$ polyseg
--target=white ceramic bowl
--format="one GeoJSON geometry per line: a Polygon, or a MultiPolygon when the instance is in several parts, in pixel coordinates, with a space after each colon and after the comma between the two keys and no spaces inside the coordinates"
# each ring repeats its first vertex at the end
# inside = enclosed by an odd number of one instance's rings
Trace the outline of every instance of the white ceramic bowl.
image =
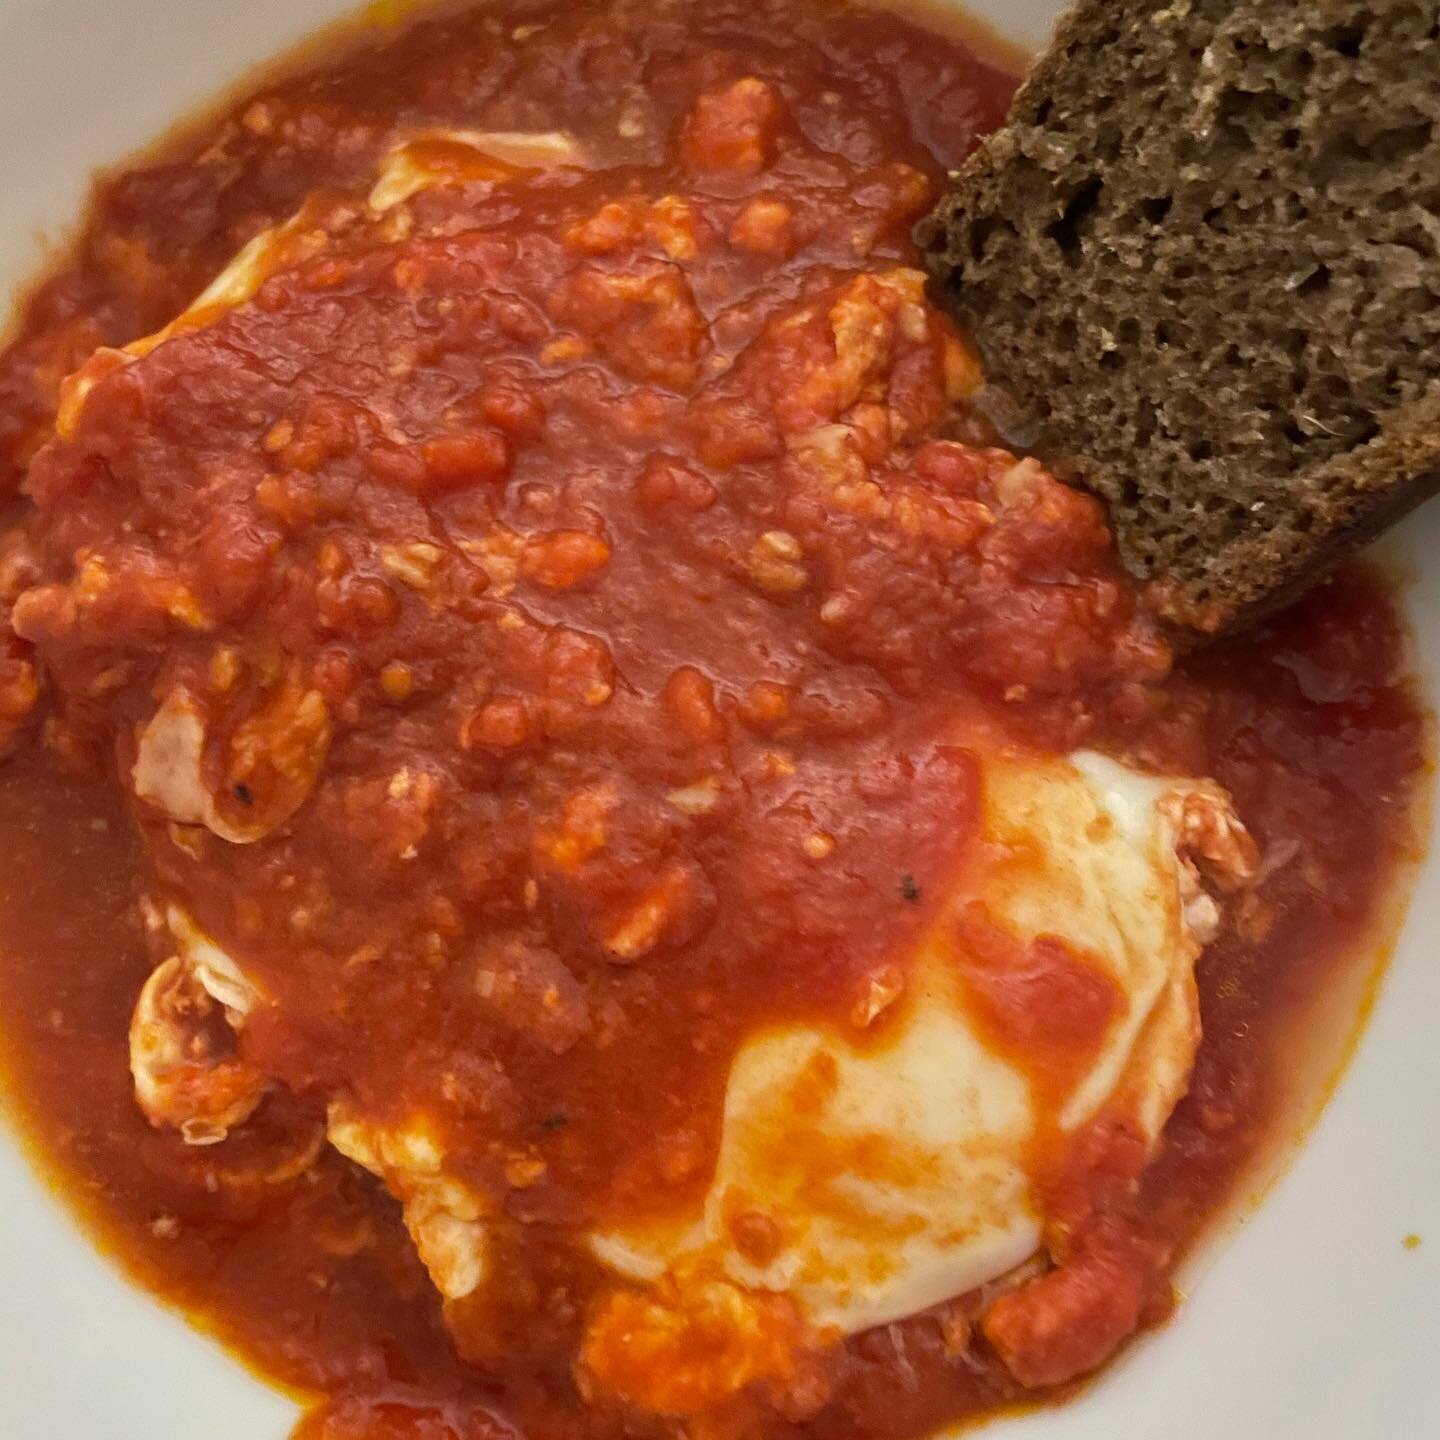
{"type": "MultiPolygon", "coordinates": [[[[1422,873],[1394,963],[1357,1058],[1285,1179],[1191,1279],[1192,1295],[1174,1323],[1138,1346],[1083,1397],[1066,1407],[1000,1423],[994,1433],[1006,1440],[1422,1440],[1440,1435],[1440,966],[1440,860],[1437,855],[1422,873]],[[1401,1246],[1411,1232],[1424,1240],[1417,1250],[1401,1246]]],[[[91,168],[123,156],[266,58],[351,7],[335,0],[0,0],[0,298],[34,269],[45,244],[74,220],[91,168]]],[[[0,1135],[0,1436],[86,1440],[283,1440],[294,1409],[177,1317],[125,1283],[36,1180],[15,1147],[0,1135]]],[[[1421,658],[1440,657],[1440,565],[1421,571],[1422,557],[1440,555],[1439,504],[1384,541],[1385,556],[1409,576],[1407,598],[1421,658]]],[[[1057,7],[1053,0],[973,0],[968,8],[1024,44],[1037,42],[1057,7]]],[[[1427,664],[1429,694],[1440,692],[1427,664]]]]}

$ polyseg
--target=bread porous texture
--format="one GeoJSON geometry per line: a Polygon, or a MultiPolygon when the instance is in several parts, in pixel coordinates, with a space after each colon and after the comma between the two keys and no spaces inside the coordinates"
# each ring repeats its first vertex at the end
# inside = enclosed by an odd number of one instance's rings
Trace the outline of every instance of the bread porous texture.
{"type": "Polygon", "coordinates": [[[1004,414],[1049,460],[1107,500],[1123,559],[1173,618],[1209,629],[1229,624],[1291,593],[1440,486],[1440,3],[1419,0],[1084,0],[1067,14],[1016,98],[1009,122],[976,152],[919,231],[940,294],[978,341],[1004,414]]]}

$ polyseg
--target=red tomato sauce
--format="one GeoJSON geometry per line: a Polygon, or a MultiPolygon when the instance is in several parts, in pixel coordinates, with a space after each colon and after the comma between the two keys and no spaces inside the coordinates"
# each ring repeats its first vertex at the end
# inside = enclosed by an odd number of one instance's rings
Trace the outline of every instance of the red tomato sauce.
{"type": "Polygon", "coordinates": [[[1068,1078],[1096,1053],[1121,1001],[1111,979],[1059,937],[1043,934],[1024,944],[1004,928],[992,924],[983,901],[972,901],[963,908],[957,923],[963,982],[984,1034],[998,1049],[1011,1053],[1043,1091],[1068,1078]]]}
{"type": "MultiPolygon", "coordinates": [[[[566,1228],[663,1211],[706,1189],[730,1056],[756,1025],[797,1018],[849,1023],[928,923],[977,823],[976,758],[950,735],[961,712],[1052,754],[1091,744],[1163,773],[1211,775],[1230,790],[1269,867],[1226,916],[1197,970],[1205,1033],[1191,1085],[1153,1161],[1101,1126],[1052,1179],[1075,1238],[1037,1304],[951,1305],[854,1337],[730,1424],[759,1434],[894,1440],[1065,1387],[1169,1306],[1169,1272],[1262,1149],[1285,1099],[1281,1070],[1315,1000],[1364,959],[1404,861],[1414,857],[1427,725],[1408,678],[1403,628],[1384,584],[1354,568],[1257,632],[1178,663],[1117,562],[1101,506],[1004,450],[972,405],[979,374],[969,343],[924,298],[909,230],[1006,104],[1015,81],[953,40],[888,14],[798,0],[598,3],[505,5],[426,23],[268,86],[160,157],[105,181],[74,253],[35,294],[0,365],[0,484],[15,497],[0,560],[6,648],[0,659],[0,830],[11,856],[0,907],[0,1010],[17,1111],[61,1188],[143,1283],[196,1314],[267,1374],[321,1398],[303,1431],[321,1437],[672,1433],[674,1423],[592,1402],[575,1374],[579,1335],[599,1278],[559,1239],[566,1228]],[[140,1114],[126,1061],[131,1010],[164,945],[145,916],[177,896],[264,986],[234,1058],[274,1084],[220,1145],[194,1146],[140,1114]],[[325,1097],[342,1091],[372,1117],[428,1106],[464,1180],[494,1197],[523,1242],[500,1245],[486,1301],[442,1305],[384,1187],[324,1144],[325,1097]],[[203,733],[204,817],[125,799],[156,707],[179,695],[203,733]],[[62,390],[97,347],[126,345],[171,323],[242,247],[305,208],[280,264],[242,305],[205,308],[144,354],[102,356],[62,390]],[[417,134],[410,159],[444,181],[388,209],[364,203],[387,154],[417,134]],[[572,136],[564,163],[488,156],[440,130],[572,136]]],[[[1058,939],[1024,946],[969,916],[975,1001],[1001,1046],[1062,1077],[1091,1054],[1117,1000],[1107,981],[1058,939]]]]}

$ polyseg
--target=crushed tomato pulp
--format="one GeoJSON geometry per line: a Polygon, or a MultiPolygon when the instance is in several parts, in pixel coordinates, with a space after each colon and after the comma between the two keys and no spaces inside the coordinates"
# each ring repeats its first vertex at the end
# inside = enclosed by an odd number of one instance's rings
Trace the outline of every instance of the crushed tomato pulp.
{"type": "MultiPolygon", "coordinates": [[[[909,230],[1006,104],[1014,82],[952,39],[890,14],[803,0],[501,4],[416,26],[267,87],[161,159],[106,181],[73,257],[35,294],[0,365],[0,477],[10,506],[0,562],[5,648],[0,657],[0,831],[10,856],[0,908],[0,1008],[17,1105],[53,1168],[144,1281],[200,1315],[269,1374],[325,1398],[303,1429],[320,1438],[674,1434],[690,1401],[631,1407],[577,1366],[599,1268],[557,1238],[597,1216],[645,1216],[705,1192],[731,1059],[742,1036],[782,1020],[850,1022],[887,985],[977,824],[977,770],[949,718],[960,712],[1049,755],[1096,747],[1163,774],[1212,776],[1229,790],[1264,858],[1197,967],[1204,1035],[1190,1085],[1152,1161],[1097,1127],[1094,1153],[1054,1174],[1068,1233],[1043,1300],[973,1294],[854,1336],[725,1401],[728,1434],[894,1440],[1064,1387],[1169,1307],[1169,1270],[1257,1152],[1283,1096],[1280,1056],[1372,927],[1413,836],[1426,739],[1395,610],[1377,578],[1352,569],[1261,630],[1178,664],[1117,563],[1101,506],[1004,449],[973,406],[982,379],[973,350],[926,298],[909,230]],[[504,1225],[483,1298],[455,1278],[444,1307],[384,1185],[325,1143],[326,1098],[345,1093],[356,1113],[402,1120],[416,1104],[504,1225]],[[148,1125],[125,1062],[135,998],[169,952],[164,896],[243,956],[261,995],[236,1039],[202,994],[186,998],[225,1091],[198,1108],[182,1066],[165,1074],[185,1127],[148,1125]],[[191,304],[247,245],[258,270],[238,292],[191,304]]],[[[1116,1001],[1058,942],[987,979],[988,1021],[1012,1050],[1085,1055],[1116,1001]]]]}

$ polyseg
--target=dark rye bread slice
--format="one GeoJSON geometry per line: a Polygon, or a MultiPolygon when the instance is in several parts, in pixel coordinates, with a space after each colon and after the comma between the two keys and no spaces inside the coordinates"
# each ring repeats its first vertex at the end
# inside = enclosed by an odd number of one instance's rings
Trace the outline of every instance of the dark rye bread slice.
{"type": "Polygon", "coordinates": [[[991,380],[1019,436],[1108,501],[1124,560],[1136,575],[1153,580],[1172,617],[1207,629],[1230,623],[1298,589],[1343,554],[1440,487],[1440,0],[1079,0],[1017,94],[1009,122],[974,155],[919,233],[941,292],[980,344],[991,380]]]}

